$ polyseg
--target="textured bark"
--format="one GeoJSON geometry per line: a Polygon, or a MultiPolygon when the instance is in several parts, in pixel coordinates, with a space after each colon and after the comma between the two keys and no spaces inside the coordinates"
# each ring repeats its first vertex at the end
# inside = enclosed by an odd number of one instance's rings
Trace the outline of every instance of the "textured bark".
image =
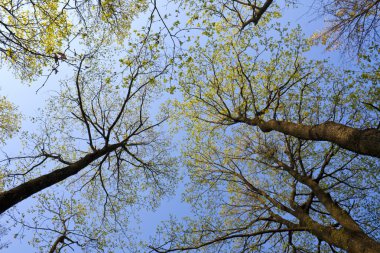
{"type": "Polygon", "coordinates": [[[316,236],[318,238],[328,243],[336,246],[350,253],[376,253],[380,252],[380,243],[369,237],[365,234],[361,232],[356,232],[345,229],[346,228],[338,229],[324,226],[313,220],[302,210],[296,210],[297,217],[300,221],[300,225],[310,228],[309,232],[316,236]]]}
{"type": "Polygon", "coordinates": [[[307,227],[310,227],[310,232],[316,236],[316,237],[347,251],[347,252],[358,253],[373,253],[380,252],[380,243],[369,237],[359,226],[346,211],[339,207],[332,199],[329,194],[317,187],[319,189],[313,189],[313,191],[321,202],[326,208],[334,219],[338,221],[342,225],[341,229],[332,228],[321,225],[313,220],[301,210],[296,210],[297,216],[300,220],[300,224],[307,227]]]}
{"type": "Polygon", "coordinates": [[[362,130],[333,122],[327,122],[312,126],[301,124],[284,121],[273,120],[265,121],[261,120],[258,118],[251,119],[245,118],[239,118],[234,121],[246,123],[253,126],[257,126],[264,132],[276,131],[299,138],[304,140],[323,141],[328,141],[334,143],[343,148],[359,154],[371,156],[380,158],[380,131],[377,129],[366,129],[362,130]]]}
{"type": "Polygon", "coordinates": [[[61,168],[39,177],[31,180],[20,185],[7,191],[0,193],[0,214],[25,199],[40,191],[60,182],[71,176],[75,175],[80,171],[88,166],[88,165],[104,155],[115,150],[123,145],[122,143],[117,143],[119,144],[110,145],[103,148],[85,156],[80,159],[76,162],[69,165],[63,168],[61,168]]]}
{"type": "Polygon", "coordinates": [[[308,186],[330,214],[342,227],[341,229],[336,229],[332,227],[326,227],[313,220],[306,211],[299,207],[296,208],[294,214],[299,220],[302,227],[310,228],[310,233],[314,234],[316,237],[338,247],[353,253],[371,253],[380,252],[380,243],[369,237],[360,227],[351,216],[332,199],[329,193],[322,189],[318,183],[310,177],[299,174],[291,167],[279,161],[279,165],[288,172],[298,181],[307,186],[308,186]]]}
{"type": "MultiPolygon", "coordinates": [[[[267,10],[269,7],[273,2],[273,0],[267,0],[263,5],[262,7],[256,7],[257,9],[255,11],[255,16],[252,21],[253,21],[255,25],[257,25],[262,16],[267,10]]],[[[246,22],[247,23],[250,21],[246,22]]],[[[245,23],[244,25],[246,25],[245,23]]]]}
{"type": "Polygon", "coordinates": [[[369,237],[360,227],[352,217],[331,198],[330,194],[323,190],[317,182],[310,177],[299,174],[296,170],[278,160],[279,165],[299,182],[309,187],[323,205],[333,218],[340,224],[342,228],[338,229],[331,226],[322,225],[311,218],[308,211],[299,206],[295,206],[294,209],[284,206],[279,202],[268,195],[267,193],[260,190],[255,187],[241,175],[237,175],[252,191],[264,197],[280,210],[287,212],[295,217],[299,220],[299,224],[296,224],[285,219],[275,214],[272,214],[275,220],[285,225],[290,229],[307,231],[321,240],[345,250],[351,253],[376,253],[380,252],[380,243],[369,237]]]}
{"type": "Polygon", "coordinates": [[[60,243],[64,243],[64,241],[66,237],[67,236],[63,235],[59,237],[58,237],[56,241],[53,244],[49,251],[49,253],[53,253],[57,251],[57,247],[59,244],[60,243]]]}

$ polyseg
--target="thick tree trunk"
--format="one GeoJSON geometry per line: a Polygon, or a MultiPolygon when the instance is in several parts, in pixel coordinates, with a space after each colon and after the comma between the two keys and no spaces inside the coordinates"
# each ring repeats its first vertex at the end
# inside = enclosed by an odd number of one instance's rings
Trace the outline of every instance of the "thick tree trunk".
{"type": "Polygon", "coordinates": [[[301,124],[284,121],[273,120],[265,121],[261,120],[258,118],[251,119],[247,118],[238,118],[233,120],[237,122],[242,122],[253,126],[257,126],[264,132],[276,131],[299,138],[304,140],[323,141],[328,141],[334,143],[343,148],[359,154],[371,156],[380,158],[380,130],[371,128],[362,130],[354,128],[334,122],[327,122],[317,125],[312,126],[301,124]]]}
{"type": "MultiPolygon", "coordinates": [[[[332,200],[331,196],[320,188],[319,185],[310,179],[308,180],[312,181],[308,183],[309,186],[334,219],[339,222],[343,228],[339,229],[333,229],[328,233],[332,243],[337,246],[350,252],[356,253],[371,253],[380,252],[380,243],[369,237],[360,227],[347,212],[332,200]]],[[[320,233],[320,230],[316,229],[313,234],[319,233],[319,238],[327,235],[321,235],[325,233],[320,233]]],[[[326,236],[324,240],[327,240],[326,236]]]]}
{"type": "Polygon", "coordinates": [[[347,251],[349,253],[380,253],[380,243],[369,237],[365,233],[361,232],[354,232],[343,228],[341,229],[336,229],[331,227],[327,227],[320,224],[311,219],[309,216],[301,211],[299,211],[297,217],[300,221],[300,226],[305,226],[310,228],[310,232],[318,238],[328,243],[347,251]]]}
{"type": "Polygon", "coordinates": [[[59,236],[53,244],[49,251],[49,253],[52,253],[57,252],[57,248],[60,243],[62,243],[63,244],[66,237],[65,235],[60,235],[62,236],[59,236]]]}
{"type": "Polygon", "coordinates": [[[355,232],[365,234],[361,228],[349,214],[336,203],[334,201],[328,192],[322,189],[318,183],[310,177],[299,174],[298,172],[291,167],[280,161],[278,161],[278,164],[298,181],[307,186],[311,189],[314,194],[324,206],[330,215],[346,229],[355,232]]]}
{"type": "Polygon", "coordinates": [[[312,219],[309,215],[309,213],[299,206],[294,209],[294,215],[300,220],[300,226],[310,228],[310,232],[318,238],[336,246],[342,249],[346,250],[350,253],[371,253],[380,252],[380,243],[371,238],[365,233],[351,216],[333,200],[329,193],[322,189],[317,182],[310,177],[299,174],[298,172],[291,167],[279,161],[278,164],[286,171],[293,176],[296,180],[309,187],[320,202],[326,209],[333,219],[334,219],[343,227],[339,229],[322,225],[312,219]]]}
{"type": "Polygon", "coordinates": [[[75,175],[80,171],[88,166],[88,165],[104,155],[115,150],[123,144],[119,143],[117,144],[110,145],[85,156],[78,160],[78,161],[67,166],[26,182],[16,187],[6,191],[0,193],[0,214],[7,210],[18,203],[27,198],[38,192],[62,181],[71,176],[75,175]]]}

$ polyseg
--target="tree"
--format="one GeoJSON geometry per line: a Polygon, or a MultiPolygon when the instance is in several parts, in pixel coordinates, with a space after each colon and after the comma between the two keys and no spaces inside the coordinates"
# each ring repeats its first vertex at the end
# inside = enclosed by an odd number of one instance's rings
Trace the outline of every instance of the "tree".
{"type": "MultiPolygon", "coordinates": [[[[159,61],[160,46],[143,34],[131,42],[125,57],[119,57],[124,53],[116,50],[115,55],[101,51],[96,55],[84,55],[76,68],[75,78],[61,82],[61,89],[50,100],[46,109],[35,120],[40,123],[41,133],[26,135],[25,154],[15,157],[7,157],[3,162],[3,176],[4,191],[0,192],[1,213],[34,194],[53,186],[61,192],[68,192],[72,199],[76,199],[88,209],[89,217],[108,226],[113,218],[117,220],[125,220],[126,210],[133,205],[154,207],[164,195],[170,193],[176,176],[173,160],[170,156],[168,142],[158,128],[166,119],[168,115],[157,115],[157,120],[153,120],[154,114],[146,110],[154,98],[154,94],[160,90],[159,83],[160,77],[166,70],[169,63],[159,61]],[[110,71],[107,66],[114,66],[110,71]],[[104,62],[108,58],[110,62],[104,62]],[[115,61],[120,65],[119,69],[115,61]],[[99,61],[100,56],[103,61],[99,61]]],[[[113,221],[115,226],[120,226],[125,223],[113,221]]]]}
{"type": "Polygon", "coordinates": [[[276,135],[265,137],[260,133],[253,133],[242,127],[226,140],[226,145],[219,149],[220,141],[216,146],[213,140],[197,145],[197,149],[188,150],[189,163],[192,180],[191,187],[187,193],[187,198],[194,206],[198,219],[190,219],[184,224],[173,223],[165,224],[163,232],[167,237],[157,247],[152,247],[155,252],[168,252],[198,250],[209,252],[271,252],[275,251],[288,252],[337,252],[339,248],[352,252],[378,252],[380,245],[372,237],[379,238],[377,218],[379,207],[376,201],[378,190],[376,185],[378,181],[372,173],[358,168],[363,163],[372,164],[372,169],[376,168],[376,163],[363,160],[343,153],[333,145],[325,145],[318,147],[310,143],[291,137],[276,135]],[[371,182],[365,181],[371,177],[371,182]]]}
{"type": "MultiPolygon", "coordinates": [[[[38,193],[37,197],[40,204],[35,212],[39,214],[50,213],[50,225],[37,218],[33,228],[39,231],[50,231],[49,235],[60,234],[55,240],[43,242],[35,238],[35,245],[54,252],[73,245],[89,247],[96,251],[115,248],[116,241],[108,242],[117,233],[124,233],[132,206],[153,208],[157,206],[161,198],[172,191],[176,174],[173,160],[169,153],[169,142],[159,130],[168,115],[154,113],[147,109],[161,89],[159,79],[167,70],[169,63],[158,59],[163,50],[159,40],[150,28],[130,31],[131,23],[136,16],[147,9],[147,1],[85,1],[6,1],[0,5],[0,30],[2,38],[0,42],[0,52],[3,62],[12,68],[24,79],[31,79],[42,74],[46,66],[51,67],[50,75],[57,72],[61,62],[67,62],[74,71],[74,78],[62,82],[59,88],[54,87],[55,95],[50,98],[45,110],[33,120],[40,125],[40,133],[23,133],[24,147],[17,158],[6,155],[1,162],[0,187],[0,213],[8,211],[22,201],[38,193]],[[66,197],[55,197],[55,192],[64,192],[66,197]],[[128,37],[128,44],[123,44],[128,37]],[[57,225],[56,219],[62,222],[57,225]],[[82,229],[79,234],[77,227],[82,229]]],[[[9,135],[17,129],[18,115],[8,113],[15,109],[4,98],[1,102],[2,110],[1,142],[4,133],[9,135]]],[[[14,219],[28,227],[28,220],[23,221],[24,213],[14,219]]]]}
{"type": "MultiPolygon", "coordinates": [[[[247,91],[242,100],[246,100],[247,106],[243,105],[238,111],[231,111],[230,105],[224,103],[223,98],[216,97],[210,105],[215,107],[218,117],[217,121],[223,121],[224,124],[233,124],[239,122],[243,122],[250,125],[259,127],[263,132],[277,131],[306,140],[321,141],[329,141],[335,143],[341,147],[357,153],[376,157],[380,157],[380,132],[375,126],[371,127],[364,127],[364,124],[357,127],[332,121],[331,118],[327,118],[325,122],[319,122],[313,125],[296,123],[277,119],[275,110],[271,117],[265,119],[261,116],[267,112],[270,107],[276,107],[277,100],[287,91],[287,87],[291,87],[291,83],[287,83],[282,87],[268,87],[265,95],[266,101],[261,100],[260,103],[264,103],[260,108],[256,101],[263,98],[247,91]]],[[[217,20],[211,19],[209,22],[202,18],[190,18],[190,22],[197,26],[202,27],[204,35],[211,37],[216,34],[226,36],[224,29],[234,34],[241,32],[240,28],[235,26],[236,20],[240,19],[233,16],[234,12],[226,8],[228,18],[217,20]]],[[[261,26],[256,27],[261,32],[244,36],[256,36],[256,38],[260,38],[271,31],[266,24],[274,17],[278,17],[279,12],[273,12],[272,15],[267,15],[261,26]]],[[[358,72],[363,73],[371,73],[373,70],[375,76],[379,72],[375,62],[364,67],[358,72]]],[[[295,62],[294,74],[289,72],[289,82],[297,78],[298,70],[304,67],[295,62]]],[[[241,75],[246,78],[247,85],[251,86],[248,73],[244,73],[245,69],[240,69],[241,75]]],[[[248,59],[237,59],[242,65],[247,64],[252,64],[252,57],[248,59]]],[[[344,77],[348,88],[354,77],[344,77]]],[[[378,46],[371,46],[376,49],[372,51],[371,57],[378,55],[378,46]]],[[[209,12],[210,7],[205,9],[205,15],[215,15],[209,12]]],[[[214,59],[202,59],[208,61],[211,66],[214,59]]],[[[346,91],[351,93],[351,97],[355,93],[353,89],[346,91]]],[[[362,83],[357,76],[355,77],[356,82],[362,83]]],[[[360,55],[369,58],[369,53],[360,55]]],[[[203,57],[201,55],[197,55],[189,58],[203,57]]],[[[258,50],[264,51],[271,48],[263,48],[258,50]]],[[[196,62],[192,65],[196,66],[201,62],[196,62]]],[[[274,62],[272,68],[276,68],[276,62],[274,62]]],[[[310,43],[304,40],[305,46],[310,43]]],[[[241,66],[236,66],[238,72],[241,66]]],[[[364,83],[369,78],[364,78],[364,83]]],[[[376,93],[376,88],[371,91],[376,93]]],[[[240,39],[242,36],[235,35],[240,39]]],[[[236,101],[239,103],[244,103],[241,101],[236,101]]],[[[377,99],[371,99],[373,102],[377,99]]]]}
{"type": "MultiPolygon", "coordinates": [[[[363,100],[377,101],[378,81],[365,79],[361,82],[352,72],[341,70],[322,61],[308,60],[303,54],[309,50],[309,41],[302,38],[298,29],[293,30],[270,25],[234,34],[231,30],[218,29],[204,41],[196,43],[182,59],[179,87],[184,98],[173,103],[189,134],[183,156],[189,167],[191,182],[185,197],[193,205],[197,219],[189,219],[182,223],[174,220],[164,225],[162,235],[166,237],[151,247],[153,251],[162,252],[201,250],[216,252],[270,251],[269,245],[276,251],[294,252],[325,251],[337,252],[338,248],[352,252],[378,252],[380,248],[378,224],[373,217],[378,215],[379,205],[374,203],[378,195],[378,161],[371,157],[360,156],[361,151],[348,152],[341,147],[349,149],[336,141],[318,142],[290,131],[312,127],[316,128],[326,122],[325,137],[337,124],[343,128],[361,129],[366,128],[378,135],[379,111],[365,107],[363,100]],[[294,122],[287,131],[274,127],[281,126],[282,122],[294,122]]],[[[380,146],[377,138],[372,145],[378,150],[380,146]]],[[[217,26],[224,27],[221,21],[217,26]]]]}

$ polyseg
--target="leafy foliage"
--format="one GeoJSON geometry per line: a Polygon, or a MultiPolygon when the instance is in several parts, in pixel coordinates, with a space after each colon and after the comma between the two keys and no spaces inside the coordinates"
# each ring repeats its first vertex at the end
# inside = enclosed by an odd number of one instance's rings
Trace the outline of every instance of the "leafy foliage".
{"type": "Polygon", "coordinates": [[[341,1],[329,0],[327,1],[322,1],[317,4],[322,13],[326,18],[328,24],[325,30],[318,37],[322,43],[328,46],[328,48],[340,47],[348,50],[353,49],[357,52],[362,52],[373,43],[378,44],[379,42],[379,33],[380,21],[378,13],[380,9],[380,1],[376,0],[364,1],[357,1],[347,0],[341,1]]]}
{"type": "Polygon", "coordinates": [[[13,133],[17,132],[20,126],[20,116],[17,111],[17,108],[4,97],[1,97],[0,100],[0,143],[4,143],[6,139],[11,138],[13,133]]]}
{"type": "Polygon", "coordinates": [[[184,221],[172,220],[164,224],[160,231],[161,240],[152,246],[153,251],[159,252],[186,251],[221,252],[310,252],[316,249],[320,252],[335,252],[340,248],[353,250],[353,246],[340,240],[347,236],[342,234],[334,239],[334,232],[353,229],[364,236],[354,243],[359,246],[361,240],[368,240],[357,252],[373,246],[379,238],[378,224],[372,218],[378,215],[379,206],[375,204],[371,210],[364,207],[378,195],[378,161],[373,158],[365,158],[343,150],[332,143],[322,143],[307,141],[277,132],[264,133],[267,129],[259,123],[274,120],[281,122],[295,122],[303,126],[314,125],[329,121],[360,128],[370,127],[376,128],[379,118],[378,111],[365,107],[364,99],[375,103],[378,90],[378,79],[368,82],[369,78],[359,79],[371,64],[354,71],[345,71],[321,61],[310,61],[304,56],[310,48],[309,40],[303,39],[299,29],[290,30],[275,24],[235,33],[225,29],[216,29],[206,42],[199,40],[187,51],[179,68],[179,87],[184,97],[173,102],[179,124],[185,127],[189,136],[182,156],[187,164],[191,180],[184,199],[193,205],[195,217],[189,217],[184,221]]]}
{"type": "Polygon", "coordinates": [[[50,191],[37,197],[40,204],[29,217],[36,216],[31,225],[29,220],[18,221],[26,228],[37,230],[33,243],[41,247],[41,251],[54,246],[57,250],[63,248],[70,250],[70,245],[76,245],[92,252],[112,252],[117,241],[108,242],[117,238],[123,238],[129,219],[129,214],[136,210],[155,208],[163,197],[171,193],[176,179],[175,161],[170,154],[170,144],[159,129],[168,116],[147,111],[150,105],[161,91],[158,81],[167,68],[167,64],[158,60],[159,47],[148,47],[149,39],[142,43],[138,37],[135,42],[131,41],[130,49],[124,51],[116,50],[115,55],[127,55],[119,60],[108,51],[86,57],[75,68],[75,77],[61,82],[61,90],[51,97],[46,107],[35,120],[40,126],[37,133],[25,133],[25,148],[19,157],[9,157],[3,161],[4,176],[2,180],[5,186],[1,194],[3,207],[9,208],[22,199],[49,187],[50,191]],[[20,197],[16,199],[6,196],[15,190],[20,197]],[[97,57],[104,57],[109,60],[108,65],[106,60],[99,62],[97,57]],[[39,219],[40,215],[46,215],[46,220],[39,219]],[[110,70],[107,66],[116,66],[120,65],[110,70]],[[69,197],[60,197],[56,192],[69,197]],[[46,231],[50,236],[43,236],[46,231]]]}
{"type": "Polygon", "coordinates": [[[0,5],[0,29],[2,38],[0,45],[1,61],[14,69],[19,76],[24,79],[31,79],[37,75],[41,75],[44,67],[50,67],[57,68],[56,64],[60,61],[71,61],[77,59],[76,55],[87,46],[96,47],[113,43],[115,38],[121,44],[128,36],[131,23],[136,16],[147,9],[147,2],[139,0],[133,1],[118,1],[108,0],[104,1],[92,0],[71,1],[49,0],[29,1],[1,0],[0,5]]]}
{"type": "MultiPolygon", "coordinates": [[[[380,251],[379,197],[380,111],[378,103],[379,89],[379,52],[376,11],[379,1],[321,1],[322,13],[331,19],[327,30],[305,39],[300,26],[282,24],[283,6],[295,6],[296,1],[266,1],[222,0],[204,1],[182,0],[168,1],[164,13],[157,1],[134,0],[0,1],[0,54],[3,62],[25,80],[30,80],[50,69],[50,74],[57,73],[61,63],[66,63],[72,77],[62,80],[33,120],[39,129],[22,133],[23,147],[18,157],[5,156],[1,162],[0,183],[0,210],[22,230],[15,236],[22,239],[25,231],[33,231],[32,246],[43,252],[114,252],[118,250],[143,251],[130,244],[129,222],[141,209],[155,209],[164,197],[174,193],[174,187],[178,181],[177,164],[168,135],[166,121],[170,117],[183,137],[180,164],[187,168],[188,182],[184,200],[193,206],[193,215],[182,220],[172,219],[163,223],[150,250],[158,252],[187,251],[222,252],[375,252],[380,251]],[[349,66],[337,66],[324,59],[315,60],[309,57],[317,38],[330,50],[343,45],[357,50],[357,61],[349,66]],[[34,206],[19,213],[12,207],[33,195],[34,206]],[[131,29],[133,20],[140,15],[146,19],[141,27],[131,29]],[[163,110],[158,109],[168,95],[173,98],[163,110]]],[[[20,119],[15,106],[3,97],[0,101],[0,141],[4,143],[6,138],[18,131],[20,119]]]]}

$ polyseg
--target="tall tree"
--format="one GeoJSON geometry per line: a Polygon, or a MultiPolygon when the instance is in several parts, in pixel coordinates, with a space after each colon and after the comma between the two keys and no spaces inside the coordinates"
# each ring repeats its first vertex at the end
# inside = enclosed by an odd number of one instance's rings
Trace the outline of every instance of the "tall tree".
{"type": "Polygon", "coordinates": [[[176,174],[169,153],[169,143],[157,129],[166,119],[167,115],[157,115],[147,110],[160,88],[158,84],[160,77],[166,70],[168,64],[159,60],[160,48],[156,41],[148,39],[144,34],[131,41],[125,57],[119,57],[122,52],[118,51],[112,54],[99,51],[97,56],[103,58],[103,62],[93,55],[84,55],[76,69],[75,77],[61,83],[61,89],[50,99],[46,110],[36,119],[40,124],[41,133],[26,135],[26,152],[18,157],[8,157],[3,161],[2,182],[5,188],[0,194],[1,213],[27,198],[41,191],[54,186],[71,194],[83,205],[87,204],[89,212],[100,213],[97,221],[114,217],[125,219],[126,210],[132,205],[157,205],[160,198],[171,191],[176,174]],[[107,66],[114,66],[111,70],[107,66]],[[108,58],[109,62],[104,61],[108,58]]]}
{"type": "Polygon", "coordinates": [[[216,252],[339,252],[339,248],[349,252],[376,252],[380,249],[378,223],[379,206],[376,200],[378,196],[378,170],[378,164],[371,159],[362,158],[342,152],[335,145],[319,145],[278,134],[267,136],[241,125],[228,138],[226,132],[214,130],[214,136],[207,141],[197,144],[186,153],[192,181],[186,196],[187,200],[192,203],[197,217],[190,218],[183,223],[174,221],[165,224],[161,232],[167,236],[152,249],[156,252],[195,251],[216,252]],[[368,168],[362,168],[364,163],[368,168]]]}
{"type": "MultiPolygon", "coordinates": [[[[205,9],[205,16],[191,16],[189,23],[202,28],[202,34],[211,41],[208,45],[218,47],[212,40],[216,35],[221,43],[213,56],[199,43],[194,46],[188,57],[186,55],[181,57],[190,60],[185,64],[194,69],[190,82],[198,85],[198,80],[203,78],[202,82],[211,95],[206,98],[196,98],[196,93],[192,94],[194,99],[204,100],[204,104],[216,113],[207,115],[210,120],[221,121],[225,124],[243,123],[258,127],[265,132],[276,131],[306,140],[321,141],[328,141],[336,144],[343,148],[357,153],[376,157],[380,157],[380,132],[375,121],[370,120],[366,122],[353,122],[347,119],[343,120],[332,117],[326,117],[324,121],[313,122],[293,122],[278,117],[276,106],[299,80],[309,77],[307,65],[299,60],[299,55],[311,45],[310,41],[305,40],[301,41],[291,40],[284,35],[278,42],[271,41],[267,35],[273,31],[271,18],[278,17],[279,13],[274,12],[263,20],[261,25],[255,28],[255,32],[244,32],[234,25],[237,19],[228,8],[225,14],[228,18],[216,20],[212,18],[208,21],[203,17],[216,16],[208,11],[211,7],[205,9]],[[223,94],[217,94],[228,78],[217,78],[221,68],[229,68],[219,63],[224,61],[229,63],[231,67],[227,77],[239,75],[239,79],[234,80],[242,90],[242,95],[232,97],[233,104],[226,102],[223,94]],[[288,53],[293,55],[294,59],[292,63],[284,63],[283,56],[275,59],[265,68],[260,66],[260,55],[269,51],[273,54],[277,52],[281,53],[281,47],[274,44],[287,45],[293,42],[298,49],[288,53]],[[280,67],[288,70],[282,80],[283,84],[271,84],[277,80],[272,80],[271,74],[280,67]],[[257,80],[261,83],[261,76],[268,79],[268,84],[265,88],[267,93],[255,93],[252,88],[257,80]],[[250,56],[240,55],[241,49],[235,47],[234,43],[239,40],[244,44],[240,46],[257,52],[250,56]],[[254,42],[254,38],[264,40],[261,46],[254,42]],[[235,52],[236,56],[232,62],[228,59],[235,52]],[[233,108],[234,104],[240,104],[240,109],[233,108]],[[201,65],[203,70],[195,73],[201,65]],[[213,85],[208,87],[210,80],[213,85]],[[233,71],[238,74],[232,75],[233,71]],[[230,47],[226,49],[222,47],[230,47]]],[[[360,58],[369,59],[366,64],[362,64],[359,70],[355,69],[351,72],[352,76],[336,75],[324,76],[320,82],[326,82],[326,78],[330,78],[330,83],[345,82],[345,99],[353,98],[356,94],[361,92],[358,86],[354,89],[350,83],[366,83],[371,75],[373,85],[368,87],[370,95],[368,99],[374,103],[374,108],[377,108],[376,94],[378,94],[377,83],[378,67],[375,60],[371,62],[370,58],[378,58],[378,48],[375,44],[371,49],[371,53],[361,54],[360,58]],[[365,77],[361,81],[359,77],[365,77]]],[[[365,103],[366,97],[362,96],[354,101],[365,103]]],[[[346,112],[344,116],[355,115],[356,111],[346,112]]]]}
{"type": "MultiPolygon", "coordinates": [[[[358,152],[379,157],[379,131],[377,127],[379,119],[378,110],[368,108],[362,103],[366,100],[376,101],[376,95],[379,91],[378,81],[358,80],[351,72],[343,71],[322,61],[307,60],[303,54],[309,50],[308,40],[303,39],[298,29],[292,30],[276,26],[242,31],[235,34],[225,30],[221,21],[206,42],[200,41],[190,48],[180,68],[180,88],[184,98],[174,103],[180,118],[191,137],[187,139],[186,150],[183,157],[187,161],[192,179],[186,198],[191,202],[199,217],[184,224],[174,222],[166,226],[166,239],[152,246],[153,251],[164,252],[187,250],[223,251],[255,251],[264,252],[270,247],[289,252],[306,252],[316,249],[320,252],[335,251],[339,248],[351,252],[378,252],[380,248],[378,224],[372,217],[378,213],[378,204],[368,207],[368,203],[374,203],[378,195],[379,166],[376,158],[359,156],[358,152]],[[360,145],[354,145],[353,153],[344,150],[349,148],[338,141],[325,138],[326,142],[314,142],[334,132],[339,137],[347,135],[344,129],[363,130],[375,133],[366,147],[375,149],[375,153],[359,151],[360,145]],[[305,130],[311,136],[320,127],[325,127],[317,138],[296,134],[305,130]],[[335,126],[341,127],[339,131],[334,131],[335,126]]],[[[355,140],[345,137],[348,145],[355,140]]]]}
{"type": "MultiPolygon", "coordinates": [[[[50,97],[46,109],[33,119],[40,125],[40,133],[23,133],[24,148],[18,157],[5,156],[1,162],[2,168],[0,175],[0,213],[5,212],[33,195],[42,203],[35,212],[40,214],[53,213],[49,226],[37,217],[35,227],[44,231],[56,226],[49,235],[54,236],[53,230],[60,235],[44,245],[37,239],[33,241],[36,246],[48,247],[51,252],[75,245],[79,247],[89,245],[97,251],[106,248],[111,251],[116,242],[109,241],[116,232],[125,232],[131,206],[155,207],[163,196],[172,191],[176,174],[169,151],[169,142],[158,129],[168,117],[149,107],[157,94],[161,92],[159,81],[162,74],[166,72],[169,62],[159,60],[160,54],[165,53],[159,39],[151,30],[151,19],[146,21],[150,27],[134,32],[130,30],[133,19],[147,8],[147,1],[85,1],[6,1],[0,4],[0,51],[3,63],[7,64],[24,79],[31,79],[41,74],[45,67],[51,67],[49,75],[58,72],[60,63],[66,61],[73,70],[73,78],[61,82],[59,87],[52,88],[58,93],[50,97]],[[65,192],[66,199],[53,196],[56,191],[65,192]],[[66,198],[78,201],[81,205],[69,204],[66,198]],[[78,226],[83,228],[81,234],[76,234],[78,226]],[[34,195],[44,190],[45,195],[34,195]],[[55,223],[56,219],[61,220],[60,225],[55,223]],[[128,37],[128,44],[123,44],[128,37]]],[[[9,113],[15,108],[3,98],[1,102],[1,142],[6,134],[10,134],[18,129],[16,114],[9,113]]],[[[25,216],[32,218],[33,214],[25,216]]]]}

